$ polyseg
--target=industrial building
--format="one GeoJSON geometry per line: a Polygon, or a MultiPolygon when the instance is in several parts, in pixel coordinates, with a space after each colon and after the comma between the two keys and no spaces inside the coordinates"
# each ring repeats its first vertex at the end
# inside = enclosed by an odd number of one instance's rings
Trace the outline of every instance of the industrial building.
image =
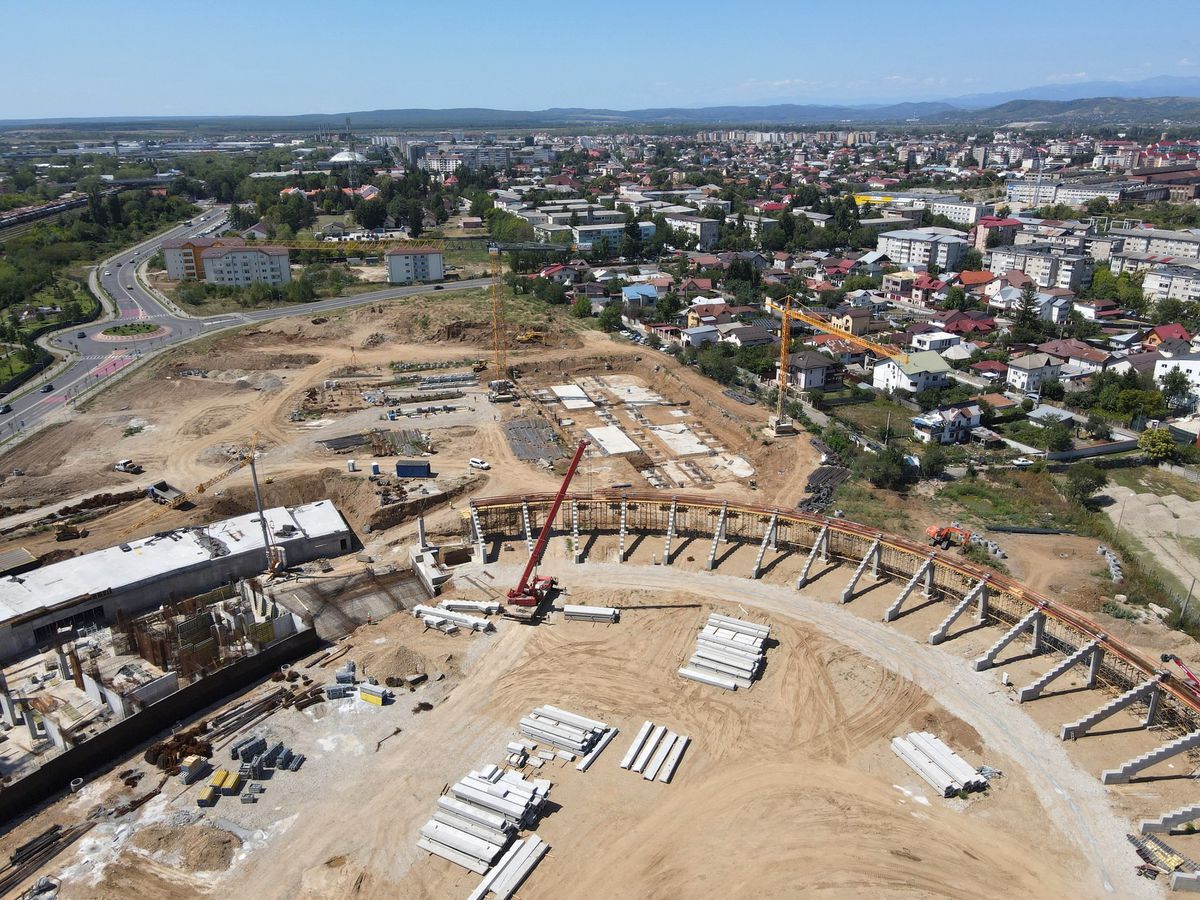
{"type": "MultiPolygon", "coordinates": [[[[0,659],[6,659],[50,642],[60,628],[97,626],[115,622],[118,613],[134,614],[169,601],[200,594],[239,578],[256,576],[266,570],[267,536],[256,512],[207,525],[177,529],[59,562],[0,580],[0,659]]],[[[289,565],[342,554],[352,549],[353,533],[331,500],[324,500],[302,506],[267,509],[266,528],[273,551],[289,565]]]]}

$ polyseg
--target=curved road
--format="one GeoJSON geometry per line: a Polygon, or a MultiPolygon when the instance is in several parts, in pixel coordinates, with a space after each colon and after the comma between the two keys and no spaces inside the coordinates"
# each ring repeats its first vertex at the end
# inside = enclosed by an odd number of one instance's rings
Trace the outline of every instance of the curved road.
{"type": "MultiPolygon", "coordinates": [[[[367,293],[286,306],[201,317],[190,316],[163,303],[143,287],[134,274],[137,265],[156,252],[166,240],[196,236],[211,229],[225,214],[221,207],[205,209],[190,225],[181,225],[99,263],[95,277],[117,304],[104,319],[49,336],[44,345],[68,361],[51,366],[46,373],[3,399],[13,410],[0,418],[0,441],[21,437],[64,408],[82,392],[110,380],[141,357],[221,329],[299,314],[314,315],[401,297],[431,292],[429,285],[391,287],[367,293]],[[114,324],[143,320],[167,329],[168,333],[152,340],[121,342],[101,335],[114,324]]],[[[442,291],[477,289],[490,285],[489,277],[446,283],[442,291]]],[[[106,309],[110,306],[106,298],[101,300],[106,309]]]]}

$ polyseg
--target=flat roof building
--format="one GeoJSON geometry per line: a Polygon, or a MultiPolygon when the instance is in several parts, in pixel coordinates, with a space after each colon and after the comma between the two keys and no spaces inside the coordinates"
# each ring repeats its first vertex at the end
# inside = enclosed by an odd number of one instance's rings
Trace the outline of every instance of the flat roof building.
{"type": "MultiPolygon", "coordinates": [[[[261,574],[266,568],[263,528],[256,512],[206,525],[175,529],[0,579],[0,660],[48,642],[59,628],[101,625],[114,621],[118,613],[133,614],[163,603],[204,593],[232,580],[261,574]]],[[[300,506],[271,508],[265,513],[272,544],[282,553],[287,565],[343,554],[352,549],[353,533],[331,500],[324,500],[300,506]]]]}

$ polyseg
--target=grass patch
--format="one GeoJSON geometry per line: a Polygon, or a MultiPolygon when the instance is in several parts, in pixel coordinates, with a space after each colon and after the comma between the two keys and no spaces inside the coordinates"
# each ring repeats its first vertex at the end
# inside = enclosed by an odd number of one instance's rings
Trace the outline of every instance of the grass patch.
{"type": "Polygon", "coordinates": [[[847,520],[895,533],[902,533],[912,525],[907,509],[888,503],[889,497],[895,497],[899,502],[903,502],[903,498],[873,489],[870,485],[860,481],[853,480],[844,483],[837,489],[829,510],[840,511],[847,520]]]}
{"type": "Polygon", "coordinates": [[[1134,620],[1140,618],[1138,613],[1121,604],[1110,600],[1103,603],[1100,608],[1102,612],[1119,619],[1130,620],[1134,620]]]}
{"type": "Polygon", "coordinates": [[[153,333],[159,330],[159,326],[149,323],[141,322],[133,323],[115,326],[108,328],[103,331],[104,335],[124,336],[128,336],[153,333]]]}
{"type": "Polygon", "coordinates": [[[143,426],[130,426],[125,428],[122,434],[123,438],[131,437],[143,432],[144,428],[143,426]]]}
{"type": "Polygon", "coordinates": [[[877,396],[872,402],[832,408],[827,412],[832,416],[853,426],[872,437],[883,428],[887,427],[890,418],[891,436],[896,437],[907,437],[911,435],[911,420],[916,413],[881,396],[877,396]]]}
{"type": "Polygon", "coordinates": [[[964,518],[969,518],[980,524],[996,524],[1026,527],[1076,529],[1081,526],[1081,512],[1060,496],[1048,473],[1005,473],[995,472],[973,479],[964,479],[950,483],[938,491],[938,500],[956,502],[965,512],[964,518]]]}
{"type": "Polygon", "coordinates": [[[1200,500],[1200,484],[1168,472],[1163,471],[1152,465],[1141,466],[1143,467],[1106,469],[1110,482],[1127,488],[1139,493],[1152,493],[1161,497],[1174,494],[1190,502],[1200,500]]]}

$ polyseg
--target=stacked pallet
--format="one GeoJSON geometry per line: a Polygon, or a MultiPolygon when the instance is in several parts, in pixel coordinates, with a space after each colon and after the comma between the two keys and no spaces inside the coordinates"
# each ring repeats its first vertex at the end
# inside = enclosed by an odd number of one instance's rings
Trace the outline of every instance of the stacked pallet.
{"type": "Polygon", "coordinates": [[[494,626],[487,620],[440,607],[433,607],[422,605],[417,605],[412,608],[414,617],[420,618],[427,626],[445,630],[444,626],[451,625],[479,632],[485,632],[494,630],[494,626]]]}
{"type": "Polygon", "coordinates": [[[697,637],[694,651],[687,666],[678,670],[680,677],[733,691],[739,686],[749,688],[761,670],[764,644],[769,636],[769,627],[713,613],[697,637]]]}
{"type": "Polygon", "coordinates": [[[528,782],[517,773],[490,765],[470,773],[450,788],[448,794],[439,797],[433,817],[421,827],[418,846],[449,861],[482,875],[486,872],[508,846],[516,831],[535,822],[547,798],[552,783],[540,779],[528,782]]]}
{"type": "Polygon", "coordinates": [[[568,620],[614,623],[618,621],[619,615],[619,609],[611,607],[596,607],[570,604],[562,606],[564,617],[568,620]]]}
{"type": "Polygon", "coordinates": [[[521,885],[532,870],[550,848],[535,834],[525,839],[517,841],[512,845],[499,862],[483,879],[478,887],[469,895],[468,900],[481,900],[492,893],[500,900],[509,900],[521,885]]]}
{"type": "Polygon", "coordinates": [[[663,726],[647,720],[638,732],[619,765],[623,769],[644,775],[643,780],[670,783],[686,748],[690,740],[689,736],[679,735],[663,726]]]}
{"type": "Polygon", "coordinates": [[[933,734],[921,732],[909,733],[908,738],[894,737],[891,742],[892,751],[905,762],[943,797],[948,797],[964,791],[982,790],[988,786],[988,780],[933,734]]]}

